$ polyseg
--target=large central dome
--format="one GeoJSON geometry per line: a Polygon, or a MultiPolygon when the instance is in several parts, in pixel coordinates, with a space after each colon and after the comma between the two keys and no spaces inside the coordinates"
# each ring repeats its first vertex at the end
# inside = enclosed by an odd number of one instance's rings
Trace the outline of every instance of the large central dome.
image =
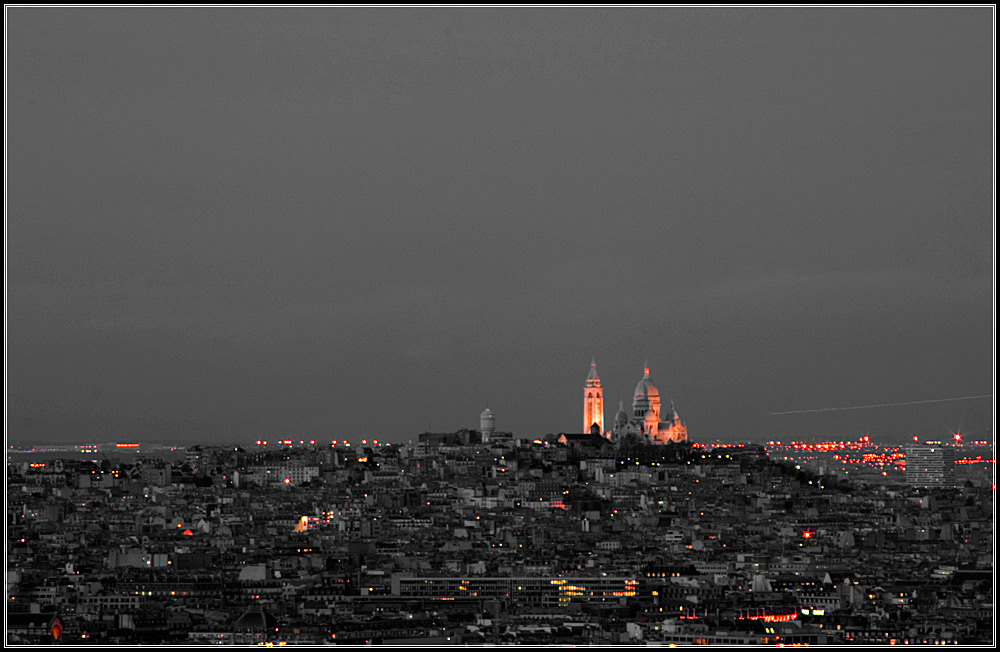
{"type": "Polygon", "coordinates": [[[657,388],[649,375],[649,368],[646,367],[644,376],[639,382],[636,387],[634,395],[634,401],[647,400],[654,398],[659,399],[659,393],[657,388]]]}

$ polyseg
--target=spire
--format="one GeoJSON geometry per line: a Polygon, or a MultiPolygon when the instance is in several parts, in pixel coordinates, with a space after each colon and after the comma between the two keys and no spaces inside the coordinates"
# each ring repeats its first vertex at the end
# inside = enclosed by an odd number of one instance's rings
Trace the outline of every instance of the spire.
{"type": "Polygon", "coordinates": [[[590,381],[595,381],[593,380],[600,381],[596,371],[596,362],[592,357],[591,368],[587,380],[590,381]]]}
{"type": "Polygon", "coordinates": [[[649,370],[648,357],[644,363],[644,377],[647,378],[649,377],[649,370]]]}

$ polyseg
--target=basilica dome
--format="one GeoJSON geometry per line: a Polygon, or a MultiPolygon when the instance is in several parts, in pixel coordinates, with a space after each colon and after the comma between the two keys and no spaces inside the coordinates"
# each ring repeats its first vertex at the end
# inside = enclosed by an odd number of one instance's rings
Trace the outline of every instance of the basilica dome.
{"type": "Polygon", "coordinates": [[[636,387],[634,395],[634,401],[657,399],[659,398],[659,393],[657,388],[652,380],[649,376],[649,371],[646,367],[644,376],[639,382],[636,387]]]}

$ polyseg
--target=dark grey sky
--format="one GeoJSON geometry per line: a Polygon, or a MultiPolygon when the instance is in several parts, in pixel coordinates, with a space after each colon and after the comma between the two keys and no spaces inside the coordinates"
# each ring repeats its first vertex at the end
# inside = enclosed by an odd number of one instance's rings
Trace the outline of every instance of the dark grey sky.
{"type": "Polygon", "coordinates": [[[501,427],[524,437],[581,429],[583,384],[593,355],[606,390],[606,419],[631,395],[648,357],[653,378],[687,423],[692,439],[820,437],[890,433],[992,432],[992,399],[777,417],[771,412],[990,394],[994,388],[993,9],[917,9],[75,9],[7,8],[7,425],[13,440],[326,438],[370,436],[400,442],[422,431],[474,427],[488,400],[501,427]]]}

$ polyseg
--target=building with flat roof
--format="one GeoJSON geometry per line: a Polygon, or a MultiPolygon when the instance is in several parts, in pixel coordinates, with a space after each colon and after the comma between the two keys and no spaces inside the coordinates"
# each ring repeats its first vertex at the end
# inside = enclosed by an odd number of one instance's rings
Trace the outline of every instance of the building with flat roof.
{"type": "Polygon", "coordinates": [[[915,444],[906,446],[906,480],[908,484],[917,487],[955,487],[955,447],[939,444],[915,444]]]}

